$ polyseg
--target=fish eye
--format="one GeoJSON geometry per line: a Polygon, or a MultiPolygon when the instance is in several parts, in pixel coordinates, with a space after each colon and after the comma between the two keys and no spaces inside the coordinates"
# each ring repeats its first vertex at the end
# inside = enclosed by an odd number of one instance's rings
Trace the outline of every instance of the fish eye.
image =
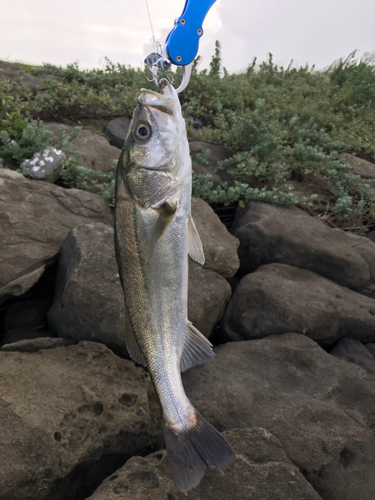
{"type": "Polygon", "coordinates": [[[151,130],[148,124],[141,124],[137,126],[137,127],[134,134],[135,138],[140,141],[146,141],[151,135],[151,130]]]}

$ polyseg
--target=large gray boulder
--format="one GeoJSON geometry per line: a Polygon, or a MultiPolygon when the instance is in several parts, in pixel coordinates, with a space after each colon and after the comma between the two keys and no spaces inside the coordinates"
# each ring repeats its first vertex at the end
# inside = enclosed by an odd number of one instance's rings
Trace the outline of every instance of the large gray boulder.
{"type": "Polygon", "coordinates": [[[86,340],[101,342],[112,348],[126,352],[125,337],[124,297],[119,278],[114,248],[114,232],[113,228],[103,224],[94,223],[80,225],[71,231],[65,241],[61,251],[54,302],[48,314],[50,328],[53,333],[62,337],[78,340],[86,340]]]}
{"type": "MultiPolygon", "coordinates": [[[[69,233],[62,248],[58,271],[56,291],[54,302],[49,312],[49,323],[52,332],[59,336],[78,340],[88,340],[100,342],[124,354],[126,350],[125,343],[124,297],[119,278],[114,246],[114,230],[103,224],[93,223],[79,226],[69,233]]],[[[189,268],[189,305],[188,312],[189,318],[206,336],[210,335],[216,323],[220,320],[231,293],[230,287],[224,278],[215,273],[191,262],[189,268]]]]}
{"type": "MultiPolygon", "coordinates": [[[[198,487],[188,493],[188,498],[192,500],[274,500],[277,493],[277,500],[321,500],[320,496],[306,480],[301,472],[291,463],[279,441],[265,429],[257,427],[249,429],[238,429],[225,432],[224,435],[233,448],[236,454],[236,460],[234,464],[223,472],[215,470],[207,471],[198,487]]],[[[170,478],[165,452],[161,451],[144,458],[138,457],[133,457],[118,471],[102,483],[89,500],[185,500],[187,496],[178,491],[170,478]]]]}
{"type": "Polygon", "coordinates": [[[305,335],[324,344],[329,344],[342,337],[350,337],[365,342],[375,341],[375,300],[350,290],[307,270],[281,264],[272,264],[262,267],[255,272],[244,277],[236,289],[227,309],[224,320],[224,329],[232,340],[251,339],[286,333],[291,331],[305,335]]]}
{"type": "Polygon", "coordinates": [[[253,271],[262,265],[270,263],[279,263],[291,265],[309,270],[350,288],[362,287],[375,280],[375,244],[364,237],[349,234],[339,230],[332,229],[300,209],[293,207],[285,207],[275,206],[259,202],[250,202],[245,209],[238,211],[232,230],[233,234],[241,241],[239,251],[242,272],[246,274],[253,271]]]}
{"type": "Polygon", "coordinates": [[[130,119],[126,117],[119,117],[110,121],[105,128],[104,132],[110,141],[111,145],[119,149],[123,149],[125,139],[129,128],[130,123],[130,119]]]}
{"type": "Polygon", "coordinates": [[[231,295],[231,288],[228,282],[220,275],[193,262],[189,262],[189,283],[188,308],[189,318],[202,334],[209,338],[211,335],[214,327],[221,319],[231,295]]]}
{"type": "Polygon", "coordinates": [[[231,235],[210,206],[204,201],[198,198],[192,198],[192,215],[202,242],[205,256],[205,262],[204,267],[212,270],[227,278],[234,276],[240,266],[237,250],[239,243],[238,239],[231,235]]]}
{"type": "Polygon", "coordinates": [[[75,189],[64,189],[53,184],[29,180],[19,173],[5,169],[1,169],[0,177],[0,303],[13,296],[21,295],[31,288],[38,280],[47,266],[51,264],[56,258],[63,242],[70,229],[84,222],[97,221],[108,224],[112,224],[113,217],[109,208],[102,198],[93,194],[75,189]]]}
{"type": "MultiPolygon", "coordinates": [[[[72,141],[69,147],[70,152],[79,151],[81,154],[81,165],[88,169],[98,171],[100,170],[107,173],[112,171],[112,167],[113,161],[118,160],[119,156],[119,152],[117,148],[110,145],[107,139],[93,130],[89,129],[81,129],[77,138],[72,141]]],[[[44,128],[49,131],[53,132],[56,137],[60,130],[64,130],[68,134],[72,132],[74,127],[53,122],[44,123],[44,128]]]]}
{"type": "Polygon", "coordinates": [[[119,358],[103,345],[92,343],[82,343],[77,345],[40,351],[36,353],[0,352],[0,419],[1,423],[0,444],[0,500],[63,500],[76,497],[76,489],[81,488],[86,489],[99,484],[104,477],[105,471],[110,474],[114,456],[123,462],[130,456],[144,453],[148,446],[159,444],[159,433],[150,414],[148,393],[149,385],[147,374],[131,362],[119,358]]]}
{"type": "Polygon", "coordinates": [[[331,352],[332,355],[347,362],[353,363],[359,367],[359,373],[366,377],[368,373],[375,375],[375,357],[371,353],[362,343],[357,340],[349,338],[342,338],[331,352]]]}
{"type": "MultiPolygon", "coordinates": [[[[221,431],[252,426],[263,427],[279,440],[293,464],[299,469],[321,497],[328,500],[350,500],[359,499],[372,500],[375,496],[375,477],[373,473],[375,457],[375,439],[373,431],[375,423],[375,378],[370,375],[366,378],[359,375],[356,365],[339,360],[327,353],[309,338],[297,333],[244,342],[231,342],[215,349],[216,355],[210,362],[189,371],[184,377],[184,385],[188,396],[201,413],[221,431]]],[[[251,475],[247,483],[251,485],[251,475]]]]}

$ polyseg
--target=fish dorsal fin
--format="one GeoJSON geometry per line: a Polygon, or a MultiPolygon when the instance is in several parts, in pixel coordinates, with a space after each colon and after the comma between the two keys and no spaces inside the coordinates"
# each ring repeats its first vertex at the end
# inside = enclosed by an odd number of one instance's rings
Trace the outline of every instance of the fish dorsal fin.
{"type": "Polygon", "coordinates": [[[204,251],[203,250],[203,246],[198,232],[193,219],[190,215],[188,222],[188,252],[191,258],[198,263],[203,265],[205,261],[204,251]]]}
{"type": "Polygon", "coordinates": [[[150,255],[152,256],[158,241],[163,235],[171,222],[176,212],[177,208],[177,204],[172,202],[167,201],[160,207],[159,212],[159,216],[157,221],[154,227],[150,243],[150,255]]]}
{"type": "Polygon", "coordinates": [[[188,322],[188,327],[180,363],[181,373],[199,364],[201,364],[214,357],[213,347],[210,341],[194,327],[192,323],[188,322]]]}
{"type": "Polygon", "coordinates": [[[146,361],[139,347],[138,343],[136,339],[126,309],[125,305],[125,337],[126,347],[129,354],[132,360],[138,364],[143,365],[141,366],[146,366],[146,361]]]}

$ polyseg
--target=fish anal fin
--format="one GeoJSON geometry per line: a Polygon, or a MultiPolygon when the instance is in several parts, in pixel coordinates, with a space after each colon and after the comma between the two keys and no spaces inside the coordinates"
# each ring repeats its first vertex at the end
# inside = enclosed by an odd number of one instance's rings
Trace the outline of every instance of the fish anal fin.
{"type": "Polygon", "coordinates": [[[210,341],[194,327],[192,323],[188,321],[188,327],[185,339],[185,341],[180,363],[181,373],[199,364],[201,364],[214,357],[214,353],[212,349],[212,345],[210,341]]]}
{"type": "Polygon", "coordinates": [[[166,201],[159,209],[159,216],[157,221],[154,227],[150,243],[150,255],[152,256],[155,249],[156,245],[159,240],[163,235],[171,222],[176,212],[177,208],[177,203],[166,201]]]}
{"type": "Polygon", "coordinates": [[[191,258],[198,263],[203,265],[205,261],[204,251],[203,250],[203,246],[198,232],[192,217],[190,217],[188,221],[188,252],[191,258]]]}
{"type": "Polygon", "coordinates": [[[206,420],[202,416],[195,408],[195,424],[189,428],[180,430],[169,428],[163,419],[163,429],[171,475],[177,487],[182,493],[191,490],[199,484],[207,468],[224,469],[233,463],[236,458],[232,449],[223,436],[206,420]]]}
{"type": "Polygon", "coordinates": [[[146,366],[146,361],[141,351],[135,336],[133,330],[127,311],[125,311],[125,337],[126,347],[129,354],[131,358],[134,362],[143,366],[146,366]]]}

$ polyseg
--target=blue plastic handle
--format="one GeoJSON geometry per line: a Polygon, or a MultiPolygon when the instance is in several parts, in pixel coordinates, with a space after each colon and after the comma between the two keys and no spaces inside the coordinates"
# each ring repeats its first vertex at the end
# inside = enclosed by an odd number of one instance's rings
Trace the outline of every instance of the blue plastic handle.
{"type": "Polygon", "coordinates": [[[198,53],[199,45],[199,40],[203,33],[202,25],[208,12],[216,0],[186,0],[185,6],[183,12],[179,18],[175,20],[175,26],[166,39],[165,46],[167,51],[168,57],[173,64],[180,66],[185,66],[192,62],[198,53]]]}

